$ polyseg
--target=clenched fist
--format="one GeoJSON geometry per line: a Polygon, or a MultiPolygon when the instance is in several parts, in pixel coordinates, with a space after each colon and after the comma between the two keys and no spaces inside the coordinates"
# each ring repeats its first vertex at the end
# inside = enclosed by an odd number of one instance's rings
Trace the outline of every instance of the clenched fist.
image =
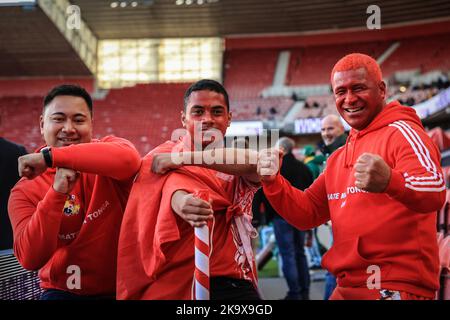
{"type": "Polygon", "coordinates": [[[47,167],[42,153],[33,153],[22,156],[18,158],[18,168],[19,176],[28,178],[29,179],[33,179],[41,174],[46,171],[47,167]]]}
{"type": "Polygon", "coordinates": [[[53,187],[54,190],[61,193],[67,193],[71,192],[79,176],[79,173],[71,169],[61,168],[57,168],[54,180],[53,187]]]}
{"type": "Polygon", "coordinates": [[[181,167],[181,163],[177,163],[173,161],[174,159],[173,160],[174,155],[170,153],[161,153],[159,154],[155,154],[153,157],[151,169],[152,172],[158,174],[164,174],[168,171],[172,169],[176,169],[180,167],[181,167]]]}
{"type": "Polygon", "coordinates": [[[273,148],[275,149],[269,149],[261,150],[258,155],[257,172],[260,177],[261,181],[269,182],[274,180],[280,168],[281,160],[283,153],[281,150],[273,148]]]}
{"type": "Polygon", "coordinates": [[[389,183],[391,175],[391,169],[381,157],[377,155],[368,153],[363,153],[357,160],[354,167],[355,171],[355,185],[360,189],[370,192],[379,193],[384,192],[389,183]]]}
{"type": "Polygon", "coordinates": [[[207,220],[213,219],[213,211],[212,207],[210,203],[196,197],[192,194],[188,194],[188,193],[182,190],[178,190],[172,195],[171,204],[172,208],[178,215],[192,226],[197,227],[203,226],[207,224],[207,220]]]}

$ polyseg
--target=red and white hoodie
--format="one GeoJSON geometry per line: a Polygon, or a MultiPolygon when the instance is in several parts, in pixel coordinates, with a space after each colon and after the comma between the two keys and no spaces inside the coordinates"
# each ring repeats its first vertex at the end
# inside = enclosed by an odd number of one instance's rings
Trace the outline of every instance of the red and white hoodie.
{"type": "Polygon", "coordinates": [[[441,208],[445,200],[445,186],[440,165],[440,155],[438,149],[425,132],[413,108],[402,106],[396,101],[388,104],[364,130],[359,131],[351,130],[346,144],[335,152],[328,160],[326,169],[305,193],[293,187],[279,174],[274,182],[263,183],[264,192],[273,207],[290,223],[301,229],[308,229],[318,226],[331,219],[334,243],[331,249],[323,256],[322,265],[336,276],[338,285],[344,287],[364,287],[368,284],[378,286],[373,280],[379,275],[381,288],[403,291],[422,296],[433,298],[439,286],[438,277],[439,272],[438,249],[436,239],[436,211],[441,208]],[[358,189],[355,185],[354,170],[353,166],[360,155],[365,152],[380,155],[392,169],[390,182],[384,193],[371,193],[358,189]]]}

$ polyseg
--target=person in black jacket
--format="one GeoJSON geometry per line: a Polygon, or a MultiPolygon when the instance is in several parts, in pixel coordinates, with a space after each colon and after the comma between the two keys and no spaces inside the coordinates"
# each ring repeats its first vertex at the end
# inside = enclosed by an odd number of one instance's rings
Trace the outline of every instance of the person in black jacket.
{"type": "Polygon", "coordinates": [[[10,191],[19,179],[18,170],[18,158],[23,155],[27,154],[26,148],[0,137],[0,250],[7,250],[13,248],[13,238],[12,229],[7,210],[7,207],[10,191]]]}
{"type": "MultiPolygon", "coordinates": [[[[290,300],[309,300],[309,296],[310,278],[308,265],[304,250],[305,232],[297,229],[284,220],[272,207],[262,192],[262,188],[257,192],[261,193],[254,199],[260,199],[264,204],[268,221],[272,219],[274,228],[275,235],[282,261],[282,270],[288,286],[288,292],[285,299],[290,300]]],[[[306,165],[296,159],[292,152],[296,142],[289,138],[283,137],[278,140],[277,145],[284,153],[280,173],[284,177],[295,187],[303,191],[312,184],[313,180],[312,174],[306,165]]],[[[254,203],[253,208],[260,208],[259,204],[254,203]]]]}
{"type": "Polygon", "coordinates": [[[323,141],[318,144],[321,151],[324,156],[328,157],[336,150],[340,147],[344,145],[348,136],[345,132],[345,129],[340,119],[337,115],[332,114],[325,117],[321,120],[321,133],[323,141]]]}

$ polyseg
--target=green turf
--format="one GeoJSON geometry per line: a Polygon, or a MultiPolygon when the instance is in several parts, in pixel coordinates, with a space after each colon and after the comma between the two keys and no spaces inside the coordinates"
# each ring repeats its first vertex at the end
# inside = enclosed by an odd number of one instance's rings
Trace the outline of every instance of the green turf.
{"type": "Polygon", "coordinates": [[[278,264],[277,260],[273,259],[269,259],[271,260],[265,265],[263,269],[258,272],[259,277],[262,278],[268,278],[279,277],[278,268],[278,264]]]}

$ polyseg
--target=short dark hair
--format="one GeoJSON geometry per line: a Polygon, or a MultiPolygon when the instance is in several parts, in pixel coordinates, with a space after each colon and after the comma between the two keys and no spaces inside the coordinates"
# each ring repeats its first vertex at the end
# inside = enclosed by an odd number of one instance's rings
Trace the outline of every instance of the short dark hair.
{"type": "Polygon", "coordinates": [[[53,88],[46,96],[44,99],[43,114],[47,106],[47,105],[51,103],[55,97],[60,96],[70,96],[79,97],[83,98],[87,105],[92,117],[93,110],[93,106],[92,99],[88,92],[83,88],[77,85],[65,84],[53,88]]]}
{"type": "Polygon", "coordinates": [[[227,110],[228,112],[229,110],[229,99],[228,94],[224,87],[218,82],[214,80],[207,79],[203,79],[196,82],[189,87],[185,93],[184,98],[184,111],[186,111],[186,109],[188,102],[190,96],[192,92],[197,91],[206,90],[215,92],[223,95],[225,99],[227,110]]]}

